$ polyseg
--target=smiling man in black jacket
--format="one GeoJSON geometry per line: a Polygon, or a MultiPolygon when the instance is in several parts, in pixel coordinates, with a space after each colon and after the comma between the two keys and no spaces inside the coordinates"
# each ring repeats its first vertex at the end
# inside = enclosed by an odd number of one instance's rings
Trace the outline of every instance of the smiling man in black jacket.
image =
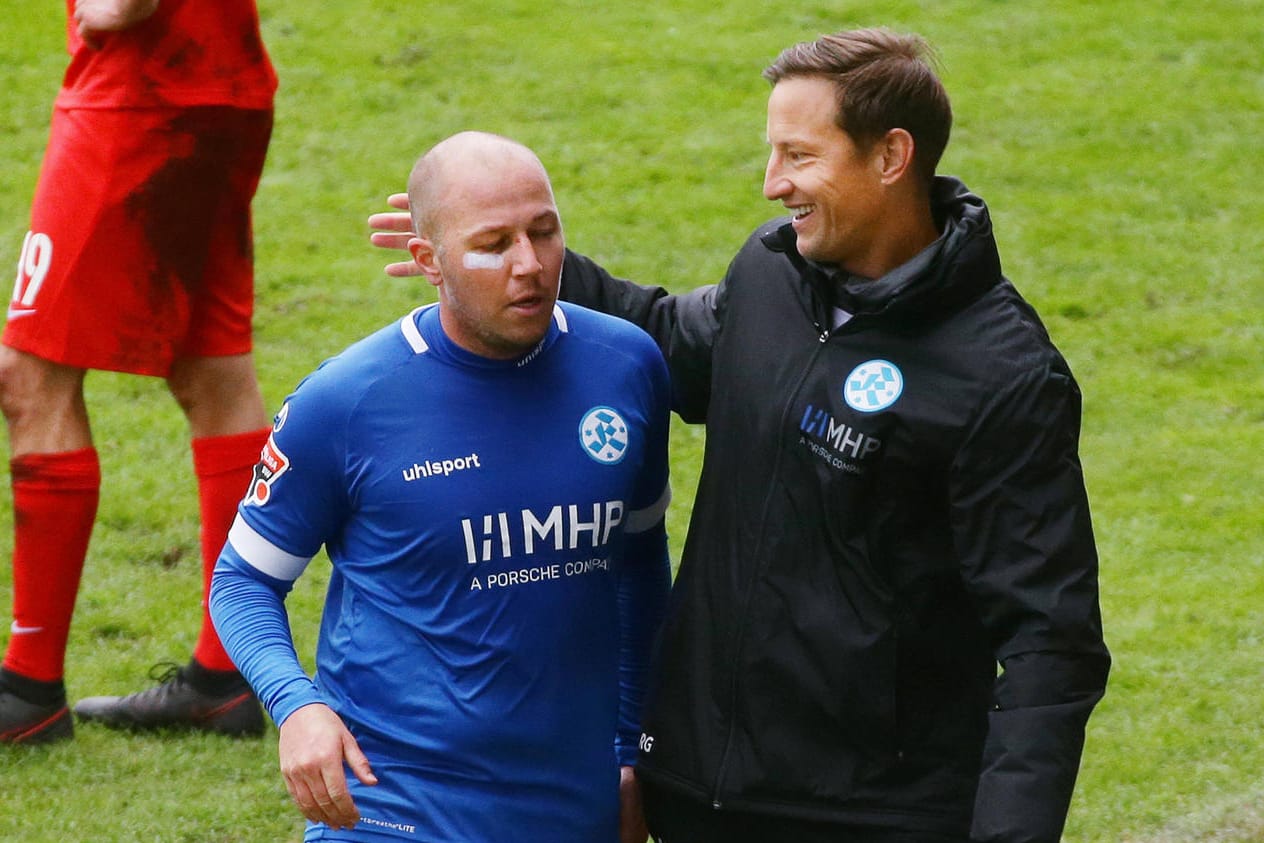
{"type": "Polygon", "coordinates": [[[1088,716],[1103,693],[1110,664],[1100,621],[1096,553],[1078,453],[1081,401],[1077,384],[1034,311],[1003,275],[986,205],[959,182],[934,175],[952,123],[949,102],[920,38],[874,29],[838,33],[786,49],[769,68],[767,196],[790,212],[753,233],[720,284],[677,295],[615,279],[582,256],[567,254],[562,297],[631,319],[656,337],[670,364],[677,412],[708,427],[702,475],[646,710],[638,767],[652,833],[663,843],[1050,843],[1059,841],[1076,779],[1088,716]]]}

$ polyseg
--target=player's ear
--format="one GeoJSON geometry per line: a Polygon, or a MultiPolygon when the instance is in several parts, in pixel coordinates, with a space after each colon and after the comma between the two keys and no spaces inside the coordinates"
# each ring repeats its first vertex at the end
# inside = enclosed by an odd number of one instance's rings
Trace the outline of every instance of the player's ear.
{"type": "Polygon", "coordinates": [[[437,246],[427,238],[412,237],[408,243],[408,250],[423,274],[431,284],[437,287],[442,283],[443,279],[437,256],[437,246]]]}
{"type": "Polygon", "coordinates": [[[879,142],[879,155],[876,159],[880,168],[882,181],[887,184],[891,184],[903,178],[912,168],[914,159],[915,143],[913,138],[907,130],[893,127],[879,142]]]}

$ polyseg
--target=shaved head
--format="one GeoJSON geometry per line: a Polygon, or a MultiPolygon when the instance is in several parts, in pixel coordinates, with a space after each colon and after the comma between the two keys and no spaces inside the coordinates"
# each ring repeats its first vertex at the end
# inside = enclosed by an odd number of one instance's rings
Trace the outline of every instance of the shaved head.
{"type": "Polygon", "coordinates": [[[502,136],[486,132],[466,131],[451,136],[437,143],[418,160],[410,174],[407,189],[414,230],[417,235],[437,243],[441,240],[444,221],[444,209],[450,206],[449,198],[454,180],[477,173],[500,174],[515,168],[532,168],[547,182],[547,174],[543,165],[533,151],[522,144],[502,136]]]}
{"type": "Polygon", "coordinates": [[[439,142],[416,162],[407,185],[415,235],[409,242],[409,250],[431,284],[437,288],[440,321],[446,334],[468,352],[494,359],[509,359],[527,352],[546,335],[552,322],[565,252],[562,225],[547,172],[537,156],[527,147],[506,137],[480,132],[462,132],[439,142]]]}

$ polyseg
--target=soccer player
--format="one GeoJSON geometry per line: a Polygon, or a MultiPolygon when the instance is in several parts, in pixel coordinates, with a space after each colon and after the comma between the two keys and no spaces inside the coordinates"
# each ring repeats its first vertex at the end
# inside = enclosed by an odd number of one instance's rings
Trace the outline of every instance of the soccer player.
{"type": "Polygon", "coordinates": [[[586,843],[646,840],[635,779],[631,775],[649,647],[664,610],[671,575],[666,550],[668,377],[662,356],[649,336],[624,321],[556,301],[565,249],[561,222],[546,172],[531,150],[500,136],[461,132],[423,155],[408,180],[415,230],[409,247],[417,266],[438,291],[438,304],[422,307],[347,349],[304,380],[279,410],[251,491],[243,502],[214,575],[210,611],[231,654],[280,728],[280,766],[290,793],[309,822],[306,840],[540,841],[586,843]],[[300,666],[289,631],[283,597],[323,544],[333,565],[312,680],[300,666]]]}
{"type": "MultiPolygon", "coordinates": [[[[99,369],[162,377],[189,422],[201,517],[200,543],[204,590],[269,428],[251,357],[253,274],[250,208],[269,142],[276,77],[262,43],[254,0],[68,0],[68,49],[72,57],[55,104],[50,135],[0,348],[0,405],[8,428],[15,528],[13,617],[0,675],[0,743],[35,743],[70,738],[74,732],[64,684],[66,643],[99,498],[101,475],[82,389],[87,369],[99,369]]],[[[134,728],[185,727],[234,734],[262,734],[264,722],[257,700],[229,660],[203,610],[201,630],[188,666],[172,668],[155,687],[127,696],[84,699],[75,707],[79,717],[134,728]]]]}

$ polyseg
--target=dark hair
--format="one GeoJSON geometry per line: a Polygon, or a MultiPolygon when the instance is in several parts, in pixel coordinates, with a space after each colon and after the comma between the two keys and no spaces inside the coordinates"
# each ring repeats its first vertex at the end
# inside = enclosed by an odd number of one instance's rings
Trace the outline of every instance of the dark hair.
{"type": "Polygon", "coordinates": [[[798,77],[821,77],[834,81],[837,92],[837,124],[863,148],[876,141],[892,128],[901,128],[909,132],[914,141],[914,166],[918,175],[927,183],[931,182],[950,135],[952,116],[948,95],[935,71],[933,51],[926,40],[917,35],[896,33],[883,28],[868,28],[827,35],[786,48],[762,74],[774,86],[784,79],[798,77]]]}

